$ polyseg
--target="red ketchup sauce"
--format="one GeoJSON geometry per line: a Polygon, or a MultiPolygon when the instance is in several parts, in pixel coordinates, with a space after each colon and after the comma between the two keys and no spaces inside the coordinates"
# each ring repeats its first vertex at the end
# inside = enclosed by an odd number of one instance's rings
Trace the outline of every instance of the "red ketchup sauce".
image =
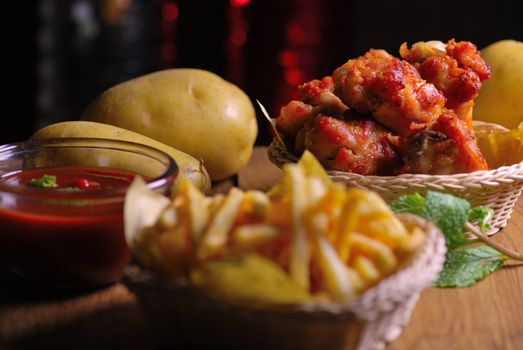
{"type": "Polygon", "coordinates": [[[4,176],[0,180],[0,256],[16,271],[25,277],[52,285],[75,287],[89,287],[108,284],[119,280],[131,256],[130,251],[125,242],[123,230],[123,201],[126,189],[134,178],[135,174],[118,170],[90,167],[59,167],[46,169],[28,170],[4,176]],[[41,188],[31,185],[31,180],[41,178],[45,175],[56,176],[56,186],[49,188],[41,188]],[[17,191],[6,191],[14,185],[17,191]]]}

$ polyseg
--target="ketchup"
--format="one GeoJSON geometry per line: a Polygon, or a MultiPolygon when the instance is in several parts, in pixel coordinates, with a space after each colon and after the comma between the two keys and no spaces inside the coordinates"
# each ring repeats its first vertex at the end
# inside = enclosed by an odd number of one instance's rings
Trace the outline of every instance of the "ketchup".
{"type": "Polygon", "coordinates": [[[131,257],[130,251],[125,242],[123,231],[123,203],[125,191],[132,181],[135,174],[118,170],[90,167],[59,167],[24,171],[0,177],[0,254],[13,269],[25,277],[52,285],[75,287],[89,287],[107,284],[118,281],[131,257]],[[31,183],[33,179],[41,179],[44,175],[56,177],[56,185],[48,188],[37,188],[31,183]]]}

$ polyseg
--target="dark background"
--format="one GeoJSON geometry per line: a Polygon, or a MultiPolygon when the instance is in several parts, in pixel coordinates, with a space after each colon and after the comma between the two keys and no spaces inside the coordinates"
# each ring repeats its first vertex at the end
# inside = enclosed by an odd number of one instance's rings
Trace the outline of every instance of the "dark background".
{"type": "MultiPolygon", "coordinates": [[[[371,48],[383,48],[397,55],[400,43],[439,39],[446,42],[450,38],[472,41],[480,48],[502,39],[523,40],[523,28],[517,18],[521,15],[514,2],[440,1],[391,1],[265,0],[178,0],[42,0],[7,2],[2,10],[3,50],[4,63],[2,80],[4,87],[0,143],[22,141],[38,128],[57,121],[78,119],[82,111],[95,96],[116,83],[157,70],[172,67],[191,67],[207,69],[237,84],[253,99],[261,100],[270,112],[276,114],[280,106],[294,96],[296,84],[331,74],[337,66],[371,48]]],[[[258,111],[260,130],[258,144],[267,144],[270,136],[266,125],[258,111]]]]}

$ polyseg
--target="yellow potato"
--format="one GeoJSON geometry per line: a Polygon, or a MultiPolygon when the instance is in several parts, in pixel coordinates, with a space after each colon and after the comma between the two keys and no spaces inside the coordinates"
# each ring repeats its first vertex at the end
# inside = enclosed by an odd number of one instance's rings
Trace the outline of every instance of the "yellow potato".
{"type": "Polygon", "coordinates": [[[500,124],[511,129],[516,128],[523,119],[523,42],[511,40],[501,40],[481,50],[482,57],[490,65],[492,73],[491,79],[484,82],[479,96],[476,100],[473,112],[473,117],[478,120],[500,124]]]}
{"type": "Polygon", "coordinates": [[[223,179],[236,173],[249,160],[257,134],[257,126],[254,108],[249,98],[241,89],[210,72],[196,69],[170,69],[149,74],[117,85],[107,90],[94,100],[84,113],[82,119],[114,125],[140,133],[189,154],[198,159],[202,159],[213,180],[223,179]]]}
{"type": "MultiPolygon", "coordinates": [[[[106,138],[134,142],[146,145],[160,150],[170,155],[176,162],[179,168],[179,174],[175,182],[175,192],[180,182],[184,179],[188,179],[198,188],[203,191],[207,191],[210,187],[210,178],[205,169],[198,160],[183,152],[137,133],[117,127],[105,124],[83,121],[69,121],[50,125],[39,130],[30,139],[64,138],[69,137],[102,138],[106,138]]],[[[125,158],[119,160],[125,162],[130,160],[125,158]]]]}

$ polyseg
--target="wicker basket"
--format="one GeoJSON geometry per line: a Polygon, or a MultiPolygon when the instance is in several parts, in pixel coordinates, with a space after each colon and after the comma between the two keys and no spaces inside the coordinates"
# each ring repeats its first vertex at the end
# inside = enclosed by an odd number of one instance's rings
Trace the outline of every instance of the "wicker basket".
{"type": "Polygon", "coordinates": [[[444,239],[440,231],[431,224],[415,216],[403,214],[398,216],[408,226],[417,225],[427,232],[427,239],[421,250],[400,270],[367,291],[355,302],[349,305],[329,303],[314,303],[275,309],[260,309],[234,305],[214,299],[185,284],[162,280],[135,266],[129,267],[123,280],[136,295],[149,319],[153,332],[157,335],[161,346],[184,349],[204,349],[208,348],[229,349],[356,349],[364,350],[381,349],[400,334],[422,290],[429,286],[437,277],[442,267],[446,250],[444,239]]]}
{"type": "MultiPolygon", "coordinates": [[[[337,171],[328,171],[331,180],[351,186],[366,188],[378,192],[388,203],[401,195],[417,192],[423,195],[429,190],[443,192],[455,195],[468,200],[472,206],[484,205],[494,209],[493,225],[488,234],[492,235],[506,226],[516,202],[523,188],[523,162],[509,166],[505,166],[491,170],[449,175],[404,174],[397,176],[366,176],[352,173],[337,171]]],[[[289,152],[283,144],[275,138],[269,147],[268,152],[269,159],[280,168],[283,164],[297,162],[297,157],[289,152]]],[[[508,131],[503,127],[495,124],[475,122],[474,127],[476,134],[484,135],[495,132],[508,131]]]]}

